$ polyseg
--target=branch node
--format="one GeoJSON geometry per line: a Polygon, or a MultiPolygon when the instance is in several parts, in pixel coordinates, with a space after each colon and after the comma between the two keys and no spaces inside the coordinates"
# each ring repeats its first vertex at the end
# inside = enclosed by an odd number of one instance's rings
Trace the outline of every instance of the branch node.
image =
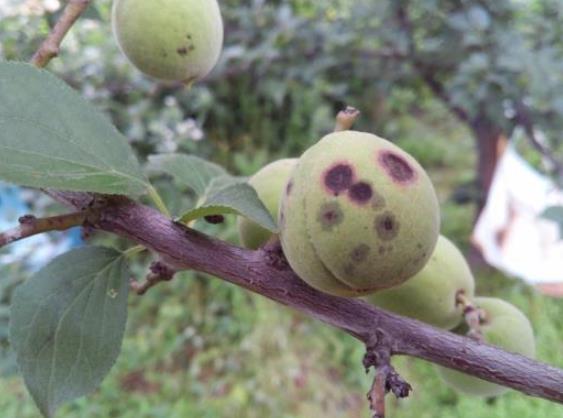
{"type": "Polygon", "coordinates": [[[283,252],[282,246],[278,236],[274,235],[271,239],[265,243],[260,249],[264,254],[266,263],[270,266],[274,267],[278,270],[286,270],[289,266],[288,262],[283,252]]]}
{"type": "Polygon", "coordinates": [[[130,287],[133,292],[140,296],[144,295],[148,290],[155,286],[159,283],[168,281],[172,280],[176,272],[173,268],[161,261],[156,261],[151,264],[149,268],[149,272],[143,282],[139,282],[133,279],[130,280],[130,287]]]}
{"type": "Polygon", "coordinates": [[[484,318],[484,314],[483,310],[479,308],[465,295],[463,291],[459,291],[456,297],[456,301],[457,305],[463,307],[463,313],[465,321],[469,329],[467,333],[468,337],[480,342],[484,341],[481,329],[481,323],[484,318]]]}
{"type": "Polygon", "coordinates": [[[37,219],[34,215],[29,214],[23,216],[18,219],[18,223],[23,226],[25,225],[32,226],[36,223],[37,219]]]}
{"type": "Polygon", "coordinates": [[[379,328],[369,339],[366,345],[366,353],[363,360],[363,364],[367,373],[372,366],[375,370],[375,375],[373,383],[367,395],[368,400],[370,404],[370,408],[374,413],[372,418],[385,418],[385,397],[387,393],[391,392],[398,398],[404,398],[408,397],[412,389],[411,385],[402,378],[396,371],[391,364],[391,347],[390,340],[379,328]]]}

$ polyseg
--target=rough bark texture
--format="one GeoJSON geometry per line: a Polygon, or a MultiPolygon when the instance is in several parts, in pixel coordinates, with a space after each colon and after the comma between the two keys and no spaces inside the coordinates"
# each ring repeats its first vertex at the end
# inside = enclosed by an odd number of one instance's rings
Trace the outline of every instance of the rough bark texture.
{"type": "MultiPolygon", "coordinates": [[[[563,403],[563,371],[519,355],[508,353],[499,349],[476,341],[434,328],[417,321],[390,314],[358,299],[334,297],[317,291],[298,278],[275,252],[263,250],[255,251],[245,250],[207,236],[168,219],[153,209],[119,197],[101,212],[98,228],[130,239],[151,249],[159,254],[165,262],[178,269],[192,269],[205,272],[300,311],[325,323],[340,329],[355,337],[370,347],[385,344],[392,354],[403,354],[421,358],[440,365],[462,371],[489,381],[513,388],[527,394],[563,403]]],[[[59,200],[80,207],[90,199],[81,194],[63,194],[55,192],[50,193],[59,200]]]]}
{"type": "Polygon", "coordinates": [[[484,117],[478,117],[476,121],[470,124],[475,137],[477,152],[477,177],[479,189],[479,197],[476,217],[479,216],[486,203],[499,157],[499,148],[505,139],[502,130],[489,121],[484,117]]]}

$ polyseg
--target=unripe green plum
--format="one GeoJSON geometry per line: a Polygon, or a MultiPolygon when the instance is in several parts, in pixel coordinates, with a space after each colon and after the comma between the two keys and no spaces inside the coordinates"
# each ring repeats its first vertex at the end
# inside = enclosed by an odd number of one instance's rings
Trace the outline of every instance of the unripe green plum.
{"type": "Polygon", "coordinates": [[[439,205],[433,186],[424,170],[414,158],[390,142],[375,135],[353,131],[343,131],[327,135],[304,153],[292,175],[283,198],[279,217],[281,241],[285,256],[296,273],[311,286],[328,293],[343,296],[360,296],[401,284],[423,268],[435,247],[439,232],[439,205]]]}
{"type": "Polygon", "coordinates": [[[444,236],[440,236],[438,242],[430,259],[421,271],[400,286],[378,292],[368,297],[369,301],[382,308],[398,314],[416,319],[444,329],[452,329],[459,325],[463,318],[463,307],[457,303],[457,295],[462,292],[467,298],[472,299],[474,295],[474,279],[470,269],[463,255],[455,245],[444,236]]]}
{"type": "Polygon", "coordinates": [[[189,84],[206,76],[217,63],[223,45],[223,24],[217,0],[114,0],[112,12],[112,23],[114,35],[121,50],[131,63],[144,73],[157,79],[182,82],[189,84]]]}
{"type": "MultiPolygon", "coordinates": [[[[254,187],[259,197],[274,219],[277,219],[281,198],[284,192],[291,173],[297,163],[297,159],[281,159],[265,166],[249,179],[249,184],[254,187]]],[[[257,249],[267,242],[271,238],[272,233],[244,217],[238,217],[238,228],[240,241],[243,246],[250,249],[257,249]]]]}
{"type": "MultiPolygon", "coordinates": [[[[499,347],[507,351],[534,358],[535,354],[535,341],[533,331],[530,323],[526,316],[517,308],[508,302],[496,298],[480,297],[475,299],[475,305],[484,310],[485,316],[481,326],[481,331],[485,342],[499,347]]],[[[437,366],[438,372],[445,382],[458,391],[466,394],[484,397],[494,397],[503,394],[508,388],[453,370],[437,366]]]]}

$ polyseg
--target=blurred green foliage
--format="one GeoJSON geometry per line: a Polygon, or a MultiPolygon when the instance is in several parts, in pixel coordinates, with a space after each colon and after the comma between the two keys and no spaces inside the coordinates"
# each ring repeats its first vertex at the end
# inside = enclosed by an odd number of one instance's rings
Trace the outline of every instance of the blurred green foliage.
{"type": "MultiPolygon", "coordinates": [[[[524,102],[552,148],[561,149],[560,133],[563,111],[562,92],[563,56],[562,30],[563,2],[559,0],[508,1],[444,0],[401,1],[345,0],[322,2],[310,0],[222,0],[221,5],[225,20],[226,42],[221,62],[209,78],[187,90],[180,86],[160,84],[141,75],[126,62],[112,39],[109,21],[110,0],[97,0],[66,38],[61,55],[48,66],[108,115],[133,144],[141,159],[153,153],[180,151],[209,158],[236,174],[250,175],[266,163],[282,156],[296,156],[333,128],[335,112],[348,103],[364,111],[357,127],[392,139],[414,155],[428,170],[442,202],[443,233],[467,249],[476,198],[473,126],[451,116],[452,104],[473,118],[483,118],[510,133],[518,123],[514,114],[515,103],[524,102]],[[397,4],[407,8],[413,27],[416,54],[398,17],[397,4]],[[433,92],[420,68],[430,71],[451,101],[447,102],[433,92]]],[[[65,407],[60,417],[215,417],[219,416],[293,418],[369,416],[364,395],[371,382],[361,369],[362,346],[345,335],[221,281],[195,273],[184,273],[170,284],[159,286],[142,298],[132,296],[127,336],[118,364],[96,394],[65,407]]],[[[431,366],[415,359],[399,359],[399,367],[416,388],[412,398],[404,402],[389,401],[391,417],[554,417],[561,413],[560,406],[512,393],[492,402],[457,395],[439,382],[431,366]]],[[[563,368],[563,304],[540,296],[520,282],[486,270],[479,273],[478,293],[502,297],[518,305],[531,318],[538,337],[539,359],[563,368]]],[[[32,2],[0,1],[0,58],[27,61],[54,22],[60,10],[45,13],[26,6],[32,2]]],[[[4,418],[25,418],[38,415],[18,376],[0,379],[0,409],[4,418]]],[[[155,181],[174,214],[193,204],[193,195],[177,192],[168,178],[155,181]]],[[[0,268],[0,325],[5,319],[9,288],[26,274],[14,266],[0,268]]],[[[197,222],[197,228],[236,243],[233,218],[222,227],[197,222]]],[[[524,140],[518,148],[542,167],[541,161],[524,140]]],[[[149,259],[132,265],[135,276],[142,277],[149,259]]],[[[122,248],[127,244],[104,236],[95,239],[122,248]]]]}

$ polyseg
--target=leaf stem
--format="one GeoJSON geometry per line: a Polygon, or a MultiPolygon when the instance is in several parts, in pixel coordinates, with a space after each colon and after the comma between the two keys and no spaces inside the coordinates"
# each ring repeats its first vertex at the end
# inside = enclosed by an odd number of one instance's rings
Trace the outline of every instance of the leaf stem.
{"type": "Polygon", "coordinates": [[[123,256],[127,257],[125,258],[130,258],[146,250],[146,247],[145,247],[141,245],[137,245],[128,249],[123,252],[123,256]]]}
{"type": "Polygon", "coordinates": [[[149,196],[161,213],[170,218],[172,217],[167,207],[156,189],[151,185],[149,189],[149,196]]]}

